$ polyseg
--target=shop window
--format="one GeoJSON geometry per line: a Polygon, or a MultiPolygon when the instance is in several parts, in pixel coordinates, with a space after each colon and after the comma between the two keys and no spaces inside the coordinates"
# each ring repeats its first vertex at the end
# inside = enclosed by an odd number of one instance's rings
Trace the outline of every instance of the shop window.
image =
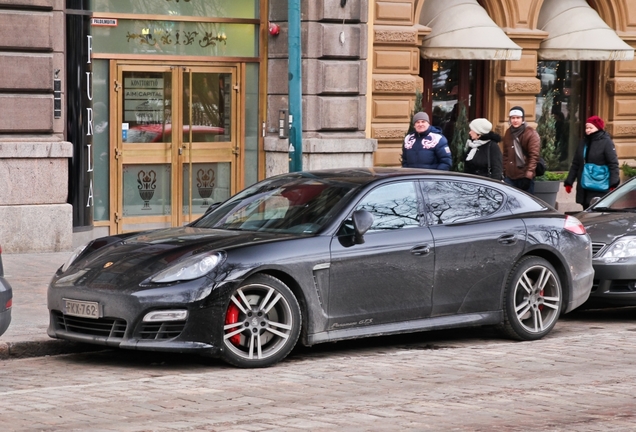
{"type": "Polygon", "coordinates": [[[441,130],[448,141],[452,141],[455,124],[459,110],[459,106],[463,103],[466,108],[468,118],[472,119],[482,116],[486,83],[482,80],[485,61],[445,60],[422,60],[421,72],[424,83],[424,97],[423,106],[426,111],[431,114],[431,124],[441,130]]]}
{"type": "Polygon", "coordinates": [[[559,153],[560,164],[559,169],[564,171],[568,170],[581,136],[582,121],[586,118],[585,104],[588,98],[586,84],[587,68],[584,62],[577,61],[538,61],[537,66],[537,78],[541,83],[541,91],[536,98],[536,120],[539,121],[546,95],[550,90],[554,90],[554,97],[553,104],[550,110],[551,114],[555,119],[556,146],[559,153]]]}

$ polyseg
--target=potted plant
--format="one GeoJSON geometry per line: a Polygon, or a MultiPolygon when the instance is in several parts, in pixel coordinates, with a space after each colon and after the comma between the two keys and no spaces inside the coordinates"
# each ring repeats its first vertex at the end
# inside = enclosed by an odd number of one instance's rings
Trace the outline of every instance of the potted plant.
{"type": "Polygon", "coordinates": [[[562,182],[567,176],[567,172],[556,172],[559,168],[560,163],[558,150],[556,144],[556,122],[551,113],[555,92],[554,90],[549,90],[545,96],[541,111],[541,115],[537,124],[537,131],[541,140],[541,148],[540,155],[545,162],[546,168],[546,172],[541,176],[536,177],[534,195],[555,207],[558,192],[562,182]]]}
{"type": "Polygon", "coordinates": [[[626,180],[627,180],[635,176],[636,176],[636,168],[632,167],[625,162],[621,165],[621,169],[622,173],[626,180]]]}

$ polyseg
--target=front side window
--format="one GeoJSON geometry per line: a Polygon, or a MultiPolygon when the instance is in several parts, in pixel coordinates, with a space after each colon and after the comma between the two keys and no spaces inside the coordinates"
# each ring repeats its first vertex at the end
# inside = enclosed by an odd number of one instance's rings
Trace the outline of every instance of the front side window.
{"type": "Polygon", "coordinates": [[[495,189],[476,184],[456,181],[428,181],[423,183],[424,201],[428,221],[430,225],[448,224],[473,220],[491,215],[501,209],[504,202],[504,195],[495,189]]]}
{"type": "Polygon", "coordinates": [[[415,183],[411,182],[400,182],[380,186],[372,191],[363,198],[356,208],[357,211],[361,209],[369,211],[373,216],[374,221],[370,231],[378,231],[391,230],[416,227],[420,226],[419,219],[418,202],[417,197],[415,183]]]}

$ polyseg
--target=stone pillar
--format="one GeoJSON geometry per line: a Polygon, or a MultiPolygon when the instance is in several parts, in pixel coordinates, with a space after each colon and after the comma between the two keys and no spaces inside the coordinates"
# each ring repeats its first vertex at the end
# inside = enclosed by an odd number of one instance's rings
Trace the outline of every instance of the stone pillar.
{"type": "Polygon", "coordinates": [[[375,3],[374,12],[372,74],[372,91],[371,136],[378,140],[378,148],[373,163],[378,166],[399,166],[400,162],[402,141],[408,130],[417,89],[422,91],[423,83],[419,74],[420,54],[419,47],[424,36],[431,30],[418,24],[419,18],[416,14],[416,0],[389,0],[375,3]]]}
{"type": "MultiPolygon", "coordinates": [[[[636,168],[636,57],[634,60],[609,62],[602,71],[607,74],[607,78],[599,83],[601,95],[601,100],[607,100],[607,104],[601,104],[601,117],[606,120],[606,129],[610,134],[615,142],[620,164],[625,163],[636,168]]],[[[619,16],[614,16],[608,12],[619,13],[613,11],[630,10],[635,11],[632,0],[610,0],[611,8],[603,9],[598,12],[606,22],[616,22],[616,30],[623,40],[636,49],[636,17],[634,13],[619,16]]]]}
{"type": "Polygon", "coordinates": [[[0,137],[0,235],[0,243],[5,253],[40,252],[70,250],[72,246],[72,207],[67,202],[68,158],[72,156],[72,145],[64,140],[64,117],[54,118],[53,80],[57,70],[59,78],[64,76],[64,0],[2,0],[0,12],[0,137]]]}
{"type": "MultiPolygon", "coordinates": [[[[323,1],[303,0],[301,4],[302,36],[303,120],[303,170],[349,167],[372,166],[376,142],[365,137],[366,118],[367,30],[368,2],[363,0],[348,0],[343,8],[339,0],[327,0],[323,1]]],[[[266,176],[287,172],[289,167],[288,158],[289,141],[278,137],[279,109],[288,109],[288,91],[287,0],[270,0],[269,18],[271,22],[279,24],[281,28],[280,35],[269,36],[268,57],[267,135],[264,141],[266,156],[266,176]]]]}

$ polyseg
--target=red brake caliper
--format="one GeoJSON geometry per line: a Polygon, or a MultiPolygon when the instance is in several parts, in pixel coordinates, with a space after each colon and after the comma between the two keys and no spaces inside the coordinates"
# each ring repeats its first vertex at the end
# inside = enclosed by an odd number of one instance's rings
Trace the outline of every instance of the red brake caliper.
{"type": "MultiPolygon", "coordinates": [[[[542,311],[544,307],[544,305],[542,304],[540,305],[539,306],[539,310],[542,311]]],[[[544,290],[541,290],[540,293],[541,297],[545,296],[544,295],[544,290]]]]}
{"type": "MultiPolygon", "coordinates": [[[[228,308],[226,315],[225,324],[233,324],[238,322],[239,316],[239,308],[235,304],[231,303],[228,308]]],[[[229,338],[230,342],[235,345],[240,345],[240,333],[237,334],[229,338]]],[[[236,330],[236,327],[229,330],[232,331],[236,330]]]]}

